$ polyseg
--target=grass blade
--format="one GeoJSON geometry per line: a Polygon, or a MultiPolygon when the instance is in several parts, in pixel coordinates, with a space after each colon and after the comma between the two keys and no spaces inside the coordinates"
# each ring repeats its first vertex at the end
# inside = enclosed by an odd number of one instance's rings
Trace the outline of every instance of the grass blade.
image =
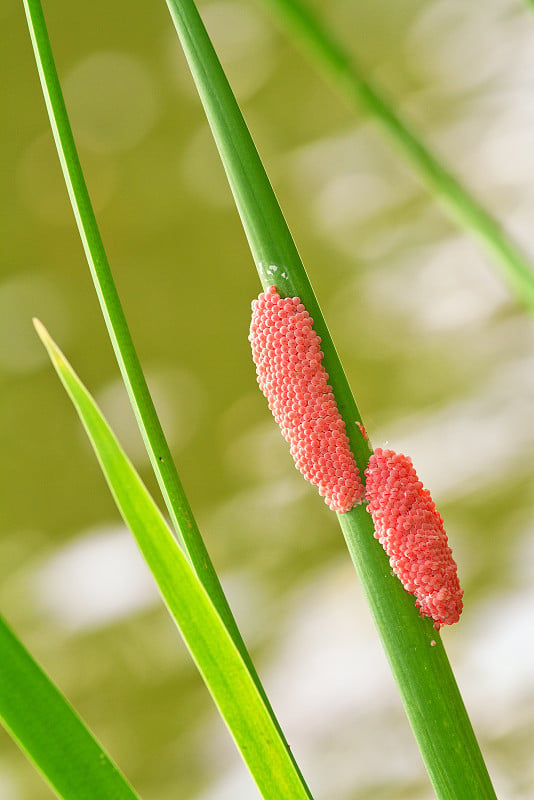
{"type": "MultiPolygon", "coordinates": [[[[413,599],[392,575],[386,554],[373,535],[372,520],[361,505],[339,518],[348,548],[363,586],[428,771],[438,797],[449,800],[490,800],[495,794],[443,646],[430,620],[422,618],[415,608],[413,599]]],[[[292,238],[253,142],[193,0],[166,0],[223,162],[263,287],[276,285],[281,295],[299,295],[314,320],[314,327],[322,339],[323,360],[361,472],[365,469],[371,450],[357,425],[361,419],[325,322],[292,238]]]]}
{"type": "Polygon", "coordinates": [[[172,535],[159,510],[117,441],[94,401],[42,325],[36,320],[36,328],[58,374],[83,423],[120,512],[132,532],[157,584],[161,594],[257,785],[266,800],[307,800],[311,797],[293,761],[292,757],[250,672],[211,599],[172,535]]]}
{"type": "MultiPolygon", "coordinates": [[[[283,736],[236,623],[206,548],[179,477],[150,395],[134,346],[109,265],[87,189],[63,98],[40,0],[23,0],[44,96],[67,188],[97,294],[109,334],[132,406],[173,525],[198,576],[212,600],[242,656],[278,731],[279,737],[283,736]]],[[[295,771],[299,769],[293,759],[295,771]]]]}
{"type": "Polygon", "coordinates": [[[439,199],[455,222],[477,238],[493,258],[519,299],[534,311],[534,267],[498,222],[429,148],[421,138],[401,116],[382,92],[366,77],[363,69],[326,28],[310,8],[299,0],[262,0],[265,5],[274,12],[285,29],[291,32],[309,55],[313,64],[322,71],[336,89],[352,104],[363,107],[379,124],[390,141],[409,164],[419,179],[435,197],[439,199]]]}
{"type": "Polygon", "coordinates": [[[373,537],[373,521],[362,505],[338,517],[347,545],[370,607],[416,739],[437,797],[444,800],[495,800],[496,796],[482,755],[440,636],[434,629],[431,619],[419,615],[415,610],[413,597],[404,590],[401,583],[392,572],[386,553],[373,537]],[[379,589],[377,575],[381,576],[379,589]]]}
{"type": "Polygon", "coordinates": [[[108,331],[128,394],[169,514],[175,530],[200,578],[213,600],[250,669],[262,692],[261,686],[206,548],[182,485],[154,406],[131,336],[109,265],[84,178],[61,89],[40,0],[23,0],[43,92],[58,153],[72,206],[97,294],[108,331]]]}
{"type": "Polygon", "coordinates": [[[94,800],[98,798],[112,798],[116,800],[136,800],[137,795],[65,698],[0,617],[0,718],[5,727],[57,794],[65,800],[94,800]]]}
{"type": "Polygon", "coordinates": [[[283,296],[299,296],[314,320],[314,327],[322,338],[321,346],[329,365],[327,369],[339,405],[345,407],[345,419],[352,448],[359,464],[366,464],[371,452],[368,444],[355,424],[361,417],[345,377],[332,340],[295,244],[247,127],[201,19],[192,0],[167,0],[167,4],[183,48],[223,163],[263,288],[275,284],[283,296]]]}

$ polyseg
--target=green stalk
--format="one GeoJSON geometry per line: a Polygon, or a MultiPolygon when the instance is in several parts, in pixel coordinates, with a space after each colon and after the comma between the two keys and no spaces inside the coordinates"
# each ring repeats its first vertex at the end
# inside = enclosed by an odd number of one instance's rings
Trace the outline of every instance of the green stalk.
{"type": "Polygon", "coordinates": [[[192,0],[166,0],[220,154],[260,279],[264,288],[275,284],[282,296],[299,296],[314,320],[314,326],[322,340],[321,345],[338,403],[344,409],[348,422],[348,433],[355,456],[361,466],[366,464],[371,453],[369,446],[355,423],[362,420],[345,377],[332,340],[295,244],[243,117],[196,8],[192,0]]]}
{"type": "Polygon", "coordinates": [[[295,770],[299,775],[302,784],[308,792],[298,767],[289,749],[234,618],[218,577],[206,548],[182,485],[160,423],[130,334],[99,231],[78,156],[59,81],[40,0],[23,0],[44,96],[57,149],[72,206],[95,287],[109,334],[127,391],[146,447],[174,528],[198,577],[212,601],[242,657],[279,735],[286,747],[295,770]]]}
{"type": "Polygon", "coordinates": [[[136,800],[137,795],[65,698],[0,617],[0,719],[5,727],[57,794],[65,800],[94,800],[98,798],[112,798],[116,800],[136,800]]]}
{"type": "MultiPolygon", "coordinates": [[[[371,518],[362,506],[338,517],[352,558],[370,604],[372,613],[389,660],[430,777],[439,798],[443,800],[489,800],[495,796],[484,762],[439,636],[428,619],[422,619],[415,607],[413,597],[405,592],[399,580],[392,576],[386,554],[374,536],[371,518]]],[[[356,424],[361,419],[332,341],[293,240],[253,142],[200,17],[192,0],[166,0],[222,159],[263,287],[275,284],[282,295],[298,295],[314,319],[314,326],[321,337],[325,365],[361,472],[365,469],[371,450],[356,424]]]]}
{"type": "MultiPolygon", "coordinates": [[[[35,319],[35,327],[68,394],[84,426],[120,513],[131,531],[157,585],[170,614],[176,623],[194,661],[252,776],[265,800],[310,800],[310,795],[269,707],[247,665],[204,587],[173,536],[157,506],[124,452],[92,397],[42,325],[35,319]]],[[[94,800],[107,800],[112,794],[94,794],[94,800]]]]}
{"type": "Polygon", "coordinates": [[[534,311],[534,268],[525,255],[509,236],[500,224],[468,190],[456,176],[436,157],[419,136],[403,119],[383,93],[366,77],[363,69],[352,55],[347,52],[312,11],[299,0],[263,0],[264,5],[274,11],[283,26],[295,36],[310,56],[312,63],[322,71],[332,84],[351,104],[363,107],[378,122],[390,141],[411,166],[421,182],[439,199],[455,222],[478,239],[493,258],[519,299],[534,311]]]}
{"type": "Polygon", "coordinates": [[[414,598],[404,590],[398,578],[392,573],[386,553],[373,537],[374,530],[371,517],[363,505],[338,517],[349,550],[400,692],[403,703],[437,797],[449,800],[488,800],[496,798],[487,769],[441,639],[434,628],[431,619],[419,615],[414,606],[414,598]]]}
{"type": "Polygon", "coordinates": [[[109,265],[86,185],[63,98],[40,0],[23,0],[43,92],[65,181],[94,284],[108,331],[129,397],[146,447],[174,528],[204,586],[212,598],[234,640],[253,671],[253,667],[199,530],[183,488],[149,391],[131,336],[109,265]]]}

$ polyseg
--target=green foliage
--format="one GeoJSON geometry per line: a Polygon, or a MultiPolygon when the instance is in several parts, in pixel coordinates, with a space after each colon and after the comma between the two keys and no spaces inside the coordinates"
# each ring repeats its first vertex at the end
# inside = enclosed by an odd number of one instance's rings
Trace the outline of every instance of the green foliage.
{"type": "Polygon", "coordinates": [[[0,720],[58,795],[65,800],[93,800],[98,797],[116,800],[136,800],[137,795],[64,697],[0,617],[0,720]]]}
{"type": "Polygon", "coordinates": [[[110,339],[149,456],[176,533],[183,544],[197,572],[217,606],[243,655],[249,658],[203,541],[179,477],[145,379],[125,317],[96,220],[80,163],[55,64],[40,0],[23,0],[44,96],[65,181],[92,277],[110,339]]]}
{"type": "Polygon", "coordinates": [[[132,532],[157,584],[163,599],[180,632],[250,771],[266,800],[306,799],[310,796],[294,764],[290,753],[248,668],[206,591],[175,540],[160,512],[120,446],[93,399],[41,324],[36,321],[36,327],[58,374],[83,423],[121,515],[132,532]]]}
{"type": "MultiPolygon", "coordinates": [[[[495,797],[484,762],[439,636],[428,619],[422,618],[397,578],[392,576],[386,554],[373,535],[373,525],[363,505],[338,516],[352,558],[359,575],[424,760],[438,797],[460,800],[495,797]],[[429,645],[434,640],[439,641],[439,647],[429,645]]],[[[219,150],[263,285],[276,285],[283,294],[297,294],[313,318],[315,328],[321,337],[323,360],[361,472],[365,469],[371,451],[357,424],[361,419],[340,362],[301,261],[245,123],[199,15],[192,0],[166,0],[219,150]]]]}
{"type": "Polygon", "coordinates": [[[348,53],[307,5],[299,0],[263,0],[266,6],[273,10],[283,25],[309,54],[311,63],[325,75],[348,102],[364,109],[374,118],[399,154],[412,168],[415,174],[434,196],[440,200],[452,218],[464,229],[475,237],[492,256],[520,300],[529,308],[534,310],[534,268],[525,255],[500,224],[469,191],[461,181],[423,141],[415,131],[402,117],[388,98],[369,79],[353,54],[348,53]]]}
{"type": "MultiPolygon", "coordinates": [[[[307,790],[267,699],[228,604],[206,549],[182,486],[159,421],[137,356],[111,272],[89,196],[78,156],[54,61],[40,0],[24,0],[29,27],[48,112],[67,187],[102,311],[131,403],[172,521],[197,576],[210,598],[243,661],[242,666],[253,683],[264,713],[268,715],[274,733],[264,740],[268,745],[272,740],[285,755],[289,777],[275,774],[278,769],[275,757],[266,777],[260,768],[251,766],[248,759],[255,756],[247,750],[245,758],[260,787],[269,792],[279,791],[280,786],[299,786],[298,791],[306,794],[307,790]]],[[[243,738],[237,730],[227,704],[225,716],[239,746],[243,748],[243,738]]],[[[247,703],[243,694],[241,707],[246,711],[247,703]]],[[[208,681],[213,694],[213,675],[208,681]]]]}
{"type": "MultiPolygon", "coordinates": [[[[264,798],[310,797],[261,686],[208,555],[181,484],[144,378],[113,280],[83,176],[58,79],[39,0],[24,0],[44,93],[65,178],[102,311],[128,393],[175,531],[186,552],[182,551],[92,399],[46,332],[38,329],[53,362],[85,426],[119,508],[152,571],[162,595],[264,798]]],[[[360,579],[428,771],[438,797],[459,800],[496,797],[439,635],[415,608],[413,600],[391,573],[386,555],[373,536],[372,521],[362,506],[338,517],[346,542],[360,579]]],[[[313,318],[325,355],[324,360],[361,472],[372,450],[357,425],[362,421],[327,327],[294,242],[238,106],[193,1],[166,0],[223,161],[262,285],[276,285],[283,295],[299,295],[313,318]]],[[[367,107],[433,193],[441,197],[457,220],[491,250],[524,302],[534,305],[534,284],[531,268],[497,223],[419,140],[392,106],[310,12],[297,1],[269,0],[270,4],[312,53],[312,58],[350,98],[367,107]]],[[[37,702],[33,717],[24,716],[20,708],[4,723],[63,797],[75,797],[59,786],[58,748],[41,748],[43,715],[37,702]],[[31,744],[36,730],[38,747],[31,744]]],[[[80,741],[90,741],[89,755],[106,761],[110,780],[116,780],[131,795],[95,790],[91,796],[134,796],[117,771],[97,747],[81,722],[75,718],[80,741]]],[[[47,687],[57,700],[57,726],[72,724],[70,709],[54,688],[47,687]]],[[[23,681],[25,666],[15,658],[8,679],[16,682],[19,668],[23,681]]],[[[19,646],[12,635],[0,636],[0,645],[15,652],[19,646]]],[[[0,709],[10,707],[0,688],[0,709]]],[[[72,759],[73,781],[78,767],[72,759]]]]}

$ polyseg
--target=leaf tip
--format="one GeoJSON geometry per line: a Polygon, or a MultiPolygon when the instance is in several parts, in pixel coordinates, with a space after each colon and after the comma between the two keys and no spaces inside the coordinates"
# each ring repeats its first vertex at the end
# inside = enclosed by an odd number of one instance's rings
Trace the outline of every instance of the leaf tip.
{"type": "Polygon", "coordinates": [[[45,343],[45,339],[49,337],[47,330],[41,322],[37,317],[33,317],[32,322],[37,333],[42,342],[45,343]]]}
{"type": "Polygon", "coordinates": [[[34,317],[32,320],[34,327],[40,339],[47,351],[51,360],[54,364],[58,364],[65,359],[46,328],[38,318],[34,317]]]}

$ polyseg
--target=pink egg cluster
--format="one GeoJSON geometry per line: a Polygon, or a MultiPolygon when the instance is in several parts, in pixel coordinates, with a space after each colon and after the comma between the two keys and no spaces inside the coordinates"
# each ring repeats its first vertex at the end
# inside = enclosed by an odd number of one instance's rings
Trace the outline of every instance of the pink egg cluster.
{"type": "Polygon", "coordinates": [[[434,627],[438,629],[443,625],[457,622],[461,613],[463,592],[459,584],[456,565],[443,526],[443,521],[435,506],[428,490],[424,489],[408,456],[377,448],[371,458],[366,473],[366,498],[369,503],[367,510],[372,514],[377,538],[388,554],[391,566],[407,591],[415,595],[421,614],[431,617],[435,622],[434,627]]]}
{"type": "Polygon", "coordinates": [[[320,494],[331,509],[339,513],[345,513],[362,500],[363,490],[358,469],[350,448],[345,426],[338,409],[322,362],[323,354],[320,348],[320,338],[313,328],[313,321],[298,297],[281,298],[275,287],[271,286],[252,303],[252,318],[249,337],[259,385],[267,400],[274,417],[290,447],[296,466],[308,481],[317,486],[320,494]]]}

